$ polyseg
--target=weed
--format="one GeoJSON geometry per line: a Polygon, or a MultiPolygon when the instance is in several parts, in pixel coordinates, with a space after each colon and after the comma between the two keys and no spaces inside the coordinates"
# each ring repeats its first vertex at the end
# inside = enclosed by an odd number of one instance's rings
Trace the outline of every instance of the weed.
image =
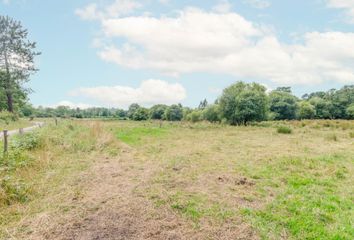
{"type": "Polygon", "coordinates": [[[277,128],[277,132],[283,134],[290,134],[292,133],[292,129],[290,127],[284,126],[280,126],[278,127],[277,128]]]}

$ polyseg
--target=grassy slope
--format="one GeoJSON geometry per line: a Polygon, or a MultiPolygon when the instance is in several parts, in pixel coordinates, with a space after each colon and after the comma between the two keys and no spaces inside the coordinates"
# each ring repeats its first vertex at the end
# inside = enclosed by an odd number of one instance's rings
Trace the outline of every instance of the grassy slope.
{"type": "Polygon", "coordinates": [[[161,167],[161,171],[156,174],[149,189],[140,189],[158,205],[167,205],[195,223],[196,228],[207,220],[217,224],[238,218],[241,214],[244,220],[252,224],[264,239],[277,239],[281,237],[292,239],[350,239],[354,238],[353,219],[353,181],[354,145],[351,133],[354,129],[354,122],[336,122],[321,121],[317,122],[293,122],[293,134],[279,134],[271,124],[267,123],[265,127],[222,127],[214,125],[197,124],[174,125],[165,126],[162,130],[153,125],[135,123],[125,126],[128,130],[118,135],[121,139],[134,146],[161,167]]]}

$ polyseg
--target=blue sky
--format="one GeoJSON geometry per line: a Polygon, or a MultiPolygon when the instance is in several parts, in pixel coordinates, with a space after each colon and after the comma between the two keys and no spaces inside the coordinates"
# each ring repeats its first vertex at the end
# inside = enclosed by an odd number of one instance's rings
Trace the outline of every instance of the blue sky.
{"type": "Polygon", "coordinates": [[[273,0],[198,0],[194,1],[176,0],[74,0],[51,1],[37,0],[0,0],[0,15],[8,15],[21,21],[30,33],[30,39],[37,42],[42,55],[37,58],[37,64],[40,71],[32,76],[29,86],[35,91],[29,98],[34,105],[54,106],[60,104],[84,107],[90,106],[125,107],[134,102],[147,106],[158,103],[170,104],[179,102],[188,106],[197,106],[200,100],[206,98],[211,102],[215,100],[223,88],[238,80],[250,82],[254,81],[264,84],[270,89],[280,86],[291,86],[298,97],[307,92],[337,88],[347,84],[354,84],[354,0],[299,0],[295,1],[273,0]]]}

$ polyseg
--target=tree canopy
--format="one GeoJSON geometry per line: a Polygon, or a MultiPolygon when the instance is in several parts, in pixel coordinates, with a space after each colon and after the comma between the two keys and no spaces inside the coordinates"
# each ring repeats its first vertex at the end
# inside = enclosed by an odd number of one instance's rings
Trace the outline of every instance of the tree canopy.
{"type": "Polygon", "coordinates": [[[26,101],[27,95],[31,90],[24,87],[24,83],[28,81],[31,74],[37,71],[34,61],[34,57],[40,54],[40,53],[36,51],[36,43],[28,40],[28,31],[22,27],[20,22],[6,16],[0,16],[0,78],[1,82],[0,89],[0,104],[1,110],[7,109],[10,112],[14,112],[16,107],[21,105],[26,101]]]}

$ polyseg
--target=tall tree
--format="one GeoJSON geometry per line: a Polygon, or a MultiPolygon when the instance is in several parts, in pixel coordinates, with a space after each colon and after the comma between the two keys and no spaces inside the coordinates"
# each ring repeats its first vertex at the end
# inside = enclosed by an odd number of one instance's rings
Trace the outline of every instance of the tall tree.
{"type": "Polygon", "coordinates": [[[37,71],[34,62],[34,56],[41,54],[35,50],[36,48],[36,43],[28,40],[28,31],[22,27],[21,23],[7,16],[0,16],[0,63],[1,87],[6,100],[7,110],[10,112],[14,112],[14,101],[16,101],[27,95],[28,89],[23,88],[23,84],[28,81],[30,75],[37,71]]]}
{"type": "Polygon", "coordinates": [[[221,114],[230,124],[235,125],[246,124],[251,121],[260,121],[265,120],[268,106],[268,101],[265,87],[264,87],[257,83],[247,84],[243,82],[237,82],[224,90],[222,95],[219,100],[221,114]]]}
{"type": "Polygon", "coordinates": [[[287,119],[291,120],[296,118],[297,104],[298,98],[291,94],[291,88],[289,87],[284,87],[282,88],[278,88],[270,93],[269,97],[270,99],[270,109],[271,111],[274,115],[274,119],[277,120],[283,120],[287,119]]]}

